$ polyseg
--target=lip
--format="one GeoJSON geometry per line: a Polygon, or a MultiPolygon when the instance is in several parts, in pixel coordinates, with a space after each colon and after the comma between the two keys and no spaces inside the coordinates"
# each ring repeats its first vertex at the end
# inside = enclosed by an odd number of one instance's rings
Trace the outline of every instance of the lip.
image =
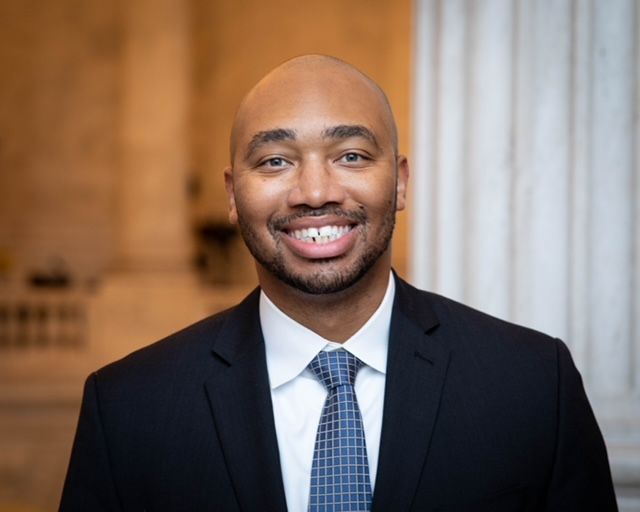
{"type": "Polygon", "coordinates": [[[344,222],[345,218],[339,223],[334,222],[328,223],[326,221],[318,223],[314,219],[313,223],[307,222],[301,223],[292,228],[293,223],[287,226],[287,231],[282,231],[282,240],[293,253],[301,258],[313,260],[334,258],[342,256],[349,252],[356,242],[358,230],[356,226],[340,238],[336,240],[322,244],[310,243],[295,238],[288,234],[288,230],[302,229],[312,227],[319,227],[327,225],[335,225],[342,226],[352,224],[349,222],[344,222]]]}

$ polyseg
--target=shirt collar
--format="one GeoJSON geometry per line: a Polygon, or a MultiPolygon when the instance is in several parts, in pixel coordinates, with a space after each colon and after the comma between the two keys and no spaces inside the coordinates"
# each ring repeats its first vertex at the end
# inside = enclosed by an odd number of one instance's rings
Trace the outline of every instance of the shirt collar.
{"type": "Polygon", "coordinates": [[[394,278],[390,272],[387,289],[380,305],[363,326],[343,344],[334,343],[322,337],[289,317],[274,304],[262,290],[260,294],[259,309],[261,325],[265,343],[267,364],[271,388],[274,389],[292,380],[303,372],[320,350],[334,350],[342,347],[357,357],[366,365],[381,373],[386,374],[388,341],[395,286],[394,278]]]}

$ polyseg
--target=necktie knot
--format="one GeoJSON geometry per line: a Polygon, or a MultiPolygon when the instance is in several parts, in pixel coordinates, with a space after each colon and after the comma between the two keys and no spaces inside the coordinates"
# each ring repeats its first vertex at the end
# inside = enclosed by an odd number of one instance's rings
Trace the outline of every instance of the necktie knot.
{"type": "Polygon", "coordinates": [[[322,351],[312,360],[308,366],[325,387],[329,391],[343,385],[349,385],[353,386],[357,372],[363,364],[359,359],[352,354],[342,349],[332,351],[322,351]]]}

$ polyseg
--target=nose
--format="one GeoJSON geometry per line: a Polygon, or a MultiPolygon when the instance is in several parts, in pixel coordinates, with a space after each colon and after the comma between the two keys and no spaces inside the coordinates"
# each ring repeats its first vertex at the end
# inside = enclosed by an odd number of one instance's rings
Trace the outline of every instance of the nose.
{"type": "Polygon", "coordinates": [[[344,200],[346,195],[345,190],[335,169],[332,168],[330,164],[317,159],[313,159],[302,163],[295,174],[294,183],[290,190],[288,197],[288,207],[295,207],[304,205],[313,208],[318,208],[330,203],[341,204],[344,200]]]}

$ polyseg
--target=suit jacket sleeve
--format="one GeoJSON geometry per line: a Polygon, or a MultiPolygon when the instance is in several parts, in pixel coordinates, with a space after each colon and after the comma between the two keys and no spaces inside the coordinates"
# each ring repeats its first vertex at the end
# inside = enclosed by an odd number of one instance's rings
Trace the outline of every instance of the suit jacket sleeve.
{"type": "Polygon", "coordinates": [[[100,409],[97,385],[97,376],[94,372],[86,381],[80,415],[69,466],[63,491],[60,508],[61,512],[91,511],[96,512],[117,511],[121,510],[115,489],[111,470],[107,445],[100,415],[100,409]]]}
{"type": "Polygon", "coordinates": [[[547,500],[547,511],[591,510],[604,512],[617,511],[616,503],[605,444],[585,392],[581,378],[564,343],[558,340],[558,395],[557,437],[555,457],[547,500]]]}

